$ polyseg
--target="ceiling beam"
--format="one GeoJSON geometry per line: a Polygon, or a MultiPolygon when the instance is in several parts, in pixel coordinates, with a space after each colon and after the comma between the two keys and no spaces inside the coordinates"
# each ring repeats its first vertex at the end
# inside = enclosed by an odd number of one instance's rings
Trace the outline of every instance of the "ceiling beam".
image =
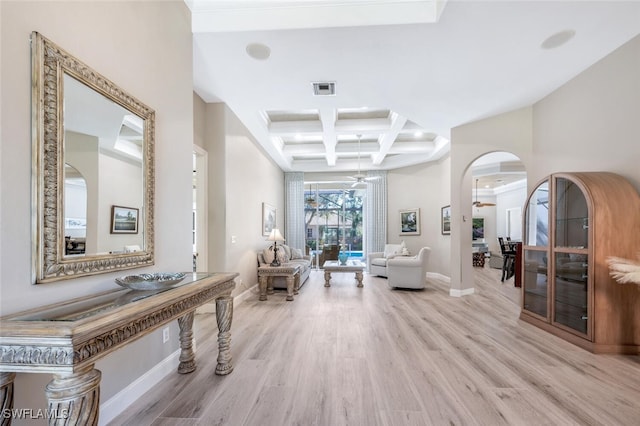
{"type": "Polygon", "coordinates": [[[388,132],[383,135],[380,141],[380,149],[379,153],[373,156],[373,164],[378,165],[382,164],[386,156],[389,152],[397,137],[407,121],[407,118],[403,117],[393,111],[390,115],[391,117],[391,126],[388,132]]]}
{"type": "Polygon", "coordinates": [[[324,133],[324,137],[323,142],[325,146],[326,154],[326,165],[331,166],[335,166],[336,160],[336,153],[335,151],[337,143],[336,128],[335,129],[336,123],[337,113],[335,109],[331,108],[323,108],[320,112],[320,116],[324,133]]]}

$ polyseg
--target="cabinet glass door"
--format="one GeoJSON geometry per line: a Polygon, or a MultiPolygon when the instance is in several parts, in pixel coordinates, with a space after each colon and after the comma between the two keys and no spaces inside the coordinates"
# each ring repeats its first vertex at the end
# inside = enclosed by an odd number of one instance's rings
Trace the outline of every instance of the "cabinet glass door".
{"type": "Polygon", "coordinates": [[[544,181],[538,186],[529,199],[527,207],[526,216],[525,245],[532,246],[548,246],[549,242],[549,181],[544,181]]]}
{"type": "Polygon", "coordinates": [[[558,178],[556,181],[556,211],[555,246],[582,249],[588,248],[588,231],[589,227],[588,218],[588,208],[585,196],[580,188],[573,182],[564,178],[558,178]]]}
{"type": "Polygon", "coordinates": [[[544,180],[529,197],[526,209],[526,220],[524,248],[523,253],[524,273],[522,278],[523,284],[523,309],[541,316],[549,322],[548,267],[549,221],[549,191],[550,187],[549,180],[544,180]]]}
{"type": "Polygon", "coordinates": [[[588,328],[588,256],[585,254],[563,253],[555,253],[555,262],[554,301],[554,321],[568,327],[586,335],[588,328]]]}
{"type": "Polygon", "coordinates": [[[546,251],[528,250],[524,250],[524,273],[523,280],[524,284],[523,301],[523,306],[525,310],[539,315],[545,318],[548,316],[548,260],[546,251]]]}

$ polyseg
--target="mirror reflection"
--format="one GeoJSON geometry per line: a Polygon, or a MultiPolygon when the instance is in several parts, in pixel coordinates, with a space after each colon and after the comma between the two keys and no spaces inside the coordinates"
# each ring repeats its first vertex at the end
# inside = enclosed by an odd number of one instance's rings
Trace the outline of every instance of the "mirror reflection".
{"type": "Polygon", "coordinates": [[[155,112],[130,94],[37,32],[32,32],[32,67],[33,203],[33,283],[43,283],[146,266],[154,264],[153,206],[154,196],[154,148],[155,112]]]}
{"type": "Polygon", "coordinates": [[[135,232],[112,233],[112,205],[127,206],[135,211],[143,208],[143,151],[143,120],[126,109],[65,73],[64,78],[64,129],[65,193],[64,217],[65,256],[93,255],[105,253],[114,254],[131,252],[131,247],[137,247],[139,251],[144,249],[143,226],[139,217],[135,232]]]}

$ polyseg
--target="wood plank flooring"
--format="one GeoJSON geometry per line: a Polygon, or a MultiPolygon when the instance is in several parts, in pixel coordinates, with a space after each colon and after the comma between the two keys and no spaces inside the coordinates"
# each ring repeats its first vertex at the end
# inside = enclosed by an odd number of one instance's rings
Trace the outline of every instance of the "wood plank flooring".
{"type": "Polygon", "coordinates": [[[187,375],[173,374],[127,409],[112,425],[455,425],[640,425],[640,356],[600,355],[592,354],[519,320],[519,289],[513,288],[513,278],[500,284],[498,269],[475,268],[475,294],[461,298],[449,297],[449,284],[431,278],[425,291],[389,290],[385,279],[365,274],[364,288],[357,288],[353,274],[333,274],[331,288],[325,288],[322,273],[314,271],[293,302],[285,301],[286,292],[278,291],[262,303],[257,294],[235,308],[231,342],[235,371],[224,378],[214,374],[217,352],[217,328],[214,314],[196,315],[197,371],[187,375]]]}

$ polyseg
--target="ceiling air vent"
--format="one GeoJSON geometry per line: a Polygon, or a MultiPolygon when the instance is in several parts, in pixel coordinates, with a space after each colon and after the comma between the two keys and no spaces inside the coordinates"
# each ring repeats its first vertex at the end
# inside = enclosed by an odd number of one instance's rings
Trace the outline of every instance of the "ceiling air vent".
{"type": "Polygon", "coordinates": [[[335,82],[315,82],[311,84],[313,84],[314,94],[316,96],[328,96],[335,95],[335,82]]]}

